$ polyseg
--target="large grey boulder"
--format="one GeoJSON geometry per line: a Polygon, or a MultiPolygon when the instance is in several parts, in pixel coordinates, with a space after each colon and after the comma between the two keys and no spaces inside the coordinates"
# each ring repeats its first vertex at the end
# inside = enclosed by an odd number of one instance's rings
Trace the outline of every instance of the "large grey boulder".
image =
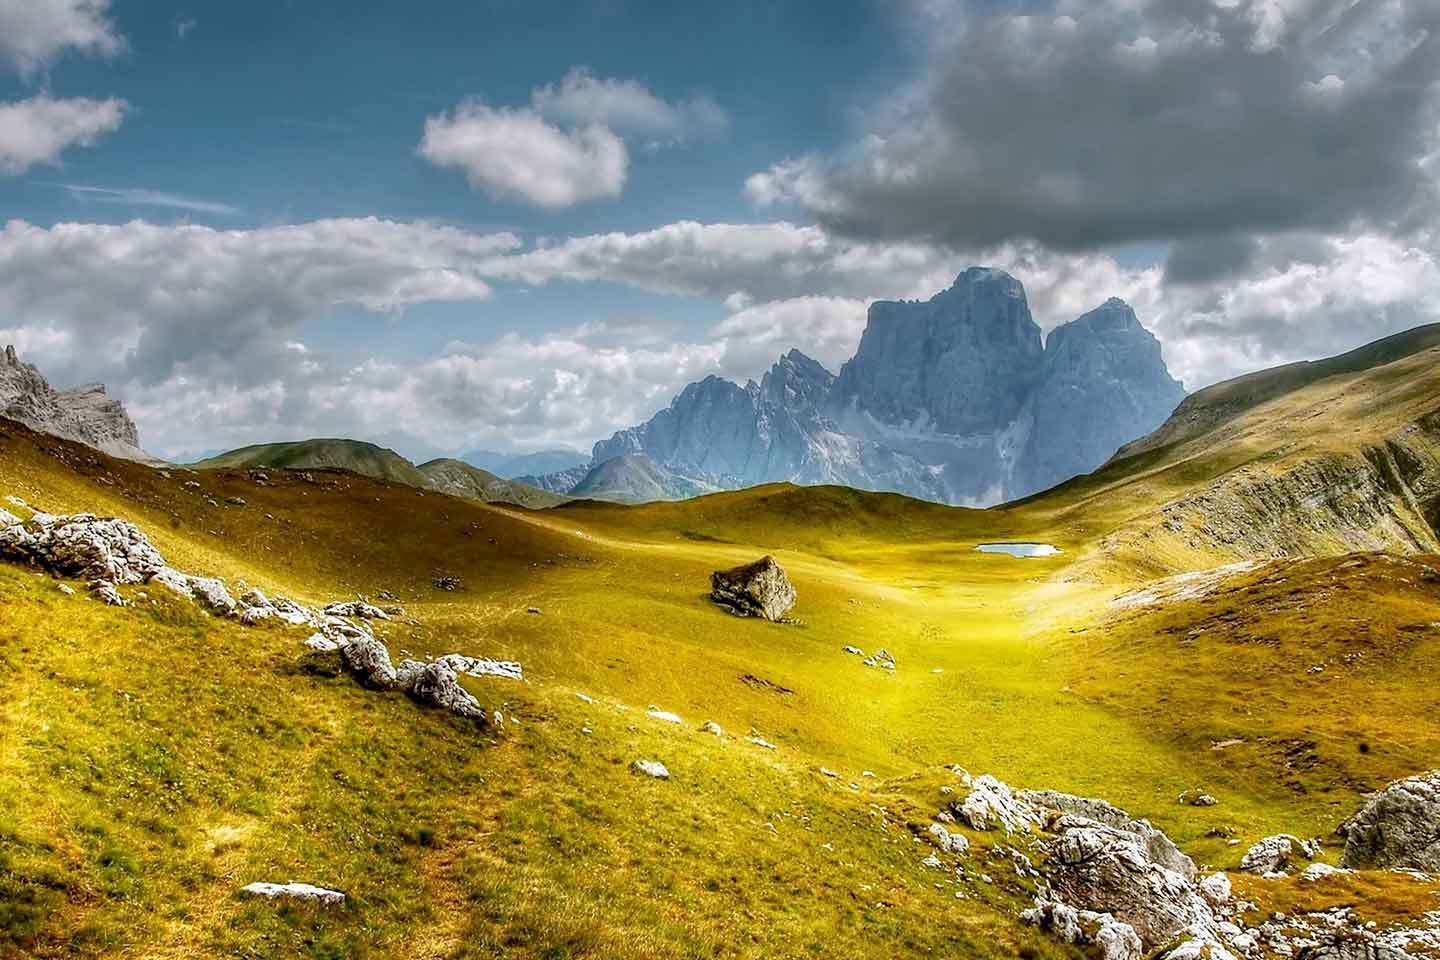
{"type": "Polygon", "coordinates": [[[353,637],[341,649],[341,655],[346,667],[366,685],[376,689],[387,690],[396,688],[398,684],[397,673],[385,644],[372,635],[363,632],[358,636],[353,637]]]}
{"type": "Polygon", "coordinates": [[[1055,898],[1077,907],[1110,914],[1133,927],[1148,950],[1155,948],[1188,931],[1208,931],[1216,924],[1213,911],[1188,878],[1151,858],[1150,845],[1140,832],[1110,826],[1074,814],[1060,813],[1049,820],[1044,829],[1056,838],[1049,844],[1048,873],[1055,898]]]}
{"type": "Polygon", "coordinates": [[[712,574],[712,600],[735,615],[760,617],[772,621],[780,621],[796,602],[796,592],[786,573],[773,556],[768,555],[757,561],[728,570],[716,571],[712,574]]]}
{"type": "Polygon", "coordinates": [[[475,697],[460,684],[455,670],[447,663],[440,661],[423,664],[413,661],[405,661],[397,671],[397,684],[419,702],[446,710],[463,718],[483,722],[487,719],[485,712],[475,697]]]}
{"type": "Polygon", "coordinates": [[[1363,808],[1343,824],[1337,832],[1346,839],[1341,866],[1357,869],[1409,869],[1423,871],[1440,871],[1440,769],[1394,782],[1370,798],[1363,808]]]}

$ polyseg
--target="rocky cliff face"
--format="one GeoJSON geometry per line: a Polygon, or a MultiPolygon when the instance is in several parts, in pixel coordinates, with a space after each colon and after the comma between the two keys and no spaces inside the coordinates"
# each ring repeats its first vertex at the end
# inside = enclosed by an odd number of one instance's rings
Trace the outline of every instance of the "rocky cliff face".
{"type": "Polygon", "coordinates": [[[885,424],[958,436],[987,431],[1016,419],[1042,372],[1044,353],[1040,328],[1031,317],[1023,286],[1004,271],[977,267],[964,271],[951,288],[924,302],[877,302],[871,306],[862,340],[855,356],[841,368],[833,401],[857,409],[885,424]]]}
{"type": "Polygon", "coordinates": [[[120,402],[109,397],[102,384],[90,384],[68,390],[57,391],[48,383],[35,366],[20,362],[13,347],[8,345],[0,359],[0,416],[15,420],[35,430],[86,444],[112,455],[137,460],[153,460],[140,448],[137,428],[120,402]]]}
{"type": "Polygon", "coordinates": [[[1119,446],[1161,425],[1185,393],[1165,368],[1159,344],[1123,302],[1114,300],[1053,332],[1047,344],[1031,316],[1022,284],[1003,271],[976,267],[963,272],[952,287],[923,302],[877,302],[871,308],[859,348],[836,377],[796,349],[783,355],[760,382],[742,385],[713,376],[689,386],[649,422],[618,433],[593,448],[596,465],[618,456],[641,454],[669,470],[722,489],[770,482],[833,483],[957,504],[984,505],[1024,496],[1101,465],[1119,446]]]}
{"type": "Polygon", "coordinates": [[[1186,395],[1183,386],[1170,375],[1164,363],[1159,341],[1141,325],[1131,307],[1114,297],[1099,308],[1051,332],[1046,343],[1042,375],[1030,404],[1033,423],[1021,461],[1019,487],[1038,491],[1098,466],[1121,446],[1158,428],[1186,395]]]}

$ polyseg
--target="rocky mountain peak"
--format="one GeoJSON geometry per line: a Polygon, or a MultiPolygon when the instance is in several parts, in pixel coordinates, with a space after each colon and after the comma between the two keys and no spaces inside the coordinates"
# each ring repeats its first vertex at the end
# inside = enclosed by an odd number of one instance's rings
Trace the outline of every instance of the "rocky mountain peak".
{"type": "Polygon", "coordinates": [[[926,301],[878,301],[870,308],[857,355],[843,366],[836,386],[838,402],[860,408],[882,423],[897,426],[926,426],[944,434],[963,435],[1014,419],[1040,374],[1044,349],[1040,329],[1031,316],[1023,287],[1014,277],[999,269],[976,267],[962,272],[951,287],[926,301]]]}
{"type": "Polygon", "coordinates": [[[765,375],[760,385],[759,396],[765,401],[782,404],[791,408],[820,406],[828,397],[836,378],[817,361],[796,349],[791,349],[778,360],[765,375]]]}
{"type": "Polygon", "coordinates": [[[21,361],[13,345],[6,345],[0,367],[0,415],[21,422],[32,429],[90,445],[112,455],[139,460],[153,460],[139,446],[138,430],[121,403],[108,396],[103,384],[94,383],[67,390],[55,390],[35,366],[21,361]]]}

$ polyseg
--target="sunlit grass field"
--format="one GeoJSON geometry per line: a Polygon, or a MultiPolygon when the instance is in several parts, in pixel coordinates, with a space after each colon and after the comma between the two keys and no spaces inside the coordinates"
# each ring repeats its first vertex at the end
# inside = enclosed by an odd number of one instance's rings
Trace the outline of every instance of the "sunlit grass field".
{"type": "Polygon", "coordinates": [[[1180,440],[1021,504],[982,512],[833,488],[772,487],[637,508],[581,503],[541,512],[478,504],[340,472],[154,471],[8,426],[0,430],[0,491],[52,512],[91,510],[140,523],[173,565],[316,603],[390,591],[408,615],[381,628],[393,655],[463,653],[522,661],[527,681],[465,680],[480,700],[508,718],[500,730],[480,730],[403,698],[361,689],[328,658],[303,651],[304,630],[242,627],[151,591],[127,610],[105,607],[23,567],[0,565],[0,956],[746,957],[1059,956],[1070,950],[1017,922],[1032,893],[992,836],[974,835],[964,877],[923,866],[923,831],[958,780],[949,763],[1015,783],[1105,797],[1166,830],[1201,862],[1232,868],[1249,842],[1276,832],[1326,836],[1369,790],[1440,761],[1440,722],[1432,711],[1440,627],[1439,565],[1366,556],[1264,565],[1205,597],[1123,610],[1110,601],[1152,577],[1235,559],[1141,534],[1108,551],[1118,532],[1147,530],[1158,505],[1248,464],[1282,467],[1310,449],[1272,426],[1320,403],[1349,409],[1341,429],[1304,442],[1337,448],[1355,422],[1374,432],[1395,427],[1372,416],[1380,395],[1412,417],[1424,399],[1402,378],[1325,384],[1260,408],[1221,446],[1180,440]],[[735,619],[706,600],[709,572],[772,552],[800,593],[791,624],[735,619]],[[254,880],[300,880],[346,891],[348,905],[327,911],[242,899],[238,888],[254,880]],[[1030,561],[975,553],[978,542],[1015,539],[1054,543],[1063,553],[1030,561]],[[664,761],[673,778],[652,782],[628,771],[639,757],[664,761]],[[895,673],[864,666],[845,646],[894,654],[895,673]],[[1199,788],[1220,799],[1214,808],[1178,804],[1179,793],[1199,788]],[[682,716],[679,726],[646,716],[651,705],[682,716]],[[461,580],[453,594],[431,585],[441,575],[461,580]],[[723,726],[722,739],[697,730],[704,720],[723,726]]]}

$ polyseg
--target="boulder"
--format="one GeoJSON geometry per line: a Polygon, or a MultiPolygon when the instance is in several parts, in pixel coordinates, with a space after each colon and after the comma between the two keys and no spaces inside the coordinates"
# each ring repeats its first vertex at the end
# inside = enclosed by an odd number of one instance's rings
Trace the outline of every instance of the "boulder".
{"type": "Polygon", "coordinates": [[[728,570],[716,571],[712,574],[712,600],[735,615],[760,617],[772,621],[780,621],[796,602],[796,592],[785,572],[773,556],[768,555],[757,561],[728,570]]]}
{"type": "Polygon", "coordinates": [[[1032,805],[1017,797],[1007,784],[987,774],[974,778],[970,792],[965,798],[952,804],[952,811],[961,821],[976,830],[989,830],[999,826],[1009,833],[1024,832],[1040,822],[1040,812],[1032,805]]]}
{"type": "Polygon", "coordinates": [[[444,709],[463,718],[482,722],[486,722],[486,713],[474,696],[459,683],[456,672],[446,663],[439,661],[423,664],[406,660],[397,671],[397,684],[419,702],[444,709]]]}
{"type": "Polygon", "coordinates": [[[328,616],[368,619],[389,620],[390,616],[385,610],[361,600],[330,603],[322,611],[328,616]]]}
{"type": "Polygon", "coordinates": [[[1343,867],[1363,869],[1407,869],[1423,871],[1440,871],[1440,769],[1394,782],[1371,797],[1362,809],[1344,823],[1337,831],[1345,840],[1341,863],[1343,867]]]}
{"type": "Polygon", "coordinates": [[[1250,847],[1240,862],[1239,869],[1251,874],[1266,875],[1285,873],[1295,858],[1312,859],[1319,854],[1318,845],[1312,841],[1303,841],[1293,835],[1279,834],[1265,838],[1250,847]]]}
{"type": "Polygon", "coordinates": [[[376,689],[387,690],[396,688],[398,681],[396,670],[392,663],[386,645],[371,635],[364,633],[351,639],[339,649],[346,667],[366,685],[376,689]]]}
{"type": "Polygon", "coordinates": [[[1056,838],[1048,843],[1047,870],[1055,898],[1080,908],[1109,913],[1133,927],[1148,950],[1163,945],[1184,932],[1210,931],[1216,923],[1210,907],[1186,877],[1153,859],[1146,838],[1136,831],[1117,828],[1075,814],[1061,813],[1051,818],[1044,829],[1056,838]]]}
{"type": "Polygon", "coordinates": [[[1194,862],[1179,850],[1167,836],[1144,819],[1134,820],[1122,810],[1103,800],[1088,798],[1048,790],[1044,791],[1021,791],[1018,796],[1022,802],[1054,811],[1076,815],[1134,835],[1143,843],[1148,858],[1181,875],[1188,881],[1194,882],[1198,875],[1194,862]]]}
{"type": "Polygon", "coordinates": [[[129,602],[124,599],[118,591],[114,583],[103,580],[94,580],[88,586],[92,595],[103,604],[119,607],[129,606],[129,602]]]}

